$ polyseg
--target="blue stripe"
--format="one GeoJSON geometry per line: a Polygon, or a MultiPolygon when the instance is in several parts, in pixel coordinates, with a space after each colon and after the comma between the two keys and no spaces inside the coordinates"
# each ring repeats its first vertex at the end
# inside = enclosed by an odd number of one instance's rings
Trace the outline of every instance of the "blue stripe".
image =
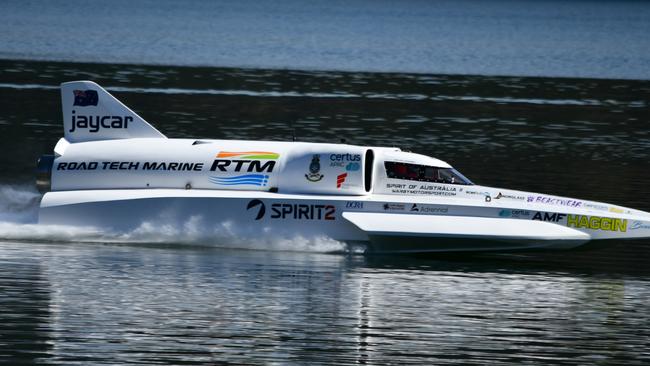
{"type": "Polygon", "coordinates": [[[211,180],[211,182],[216,183],[230,183],[245,182],[249,182],[251,181],[256,182],[260,182],[265,181],[262,179],[240,179],[242,180],[229,181],[215,180],[211,180]]]}
{"type": "Polygon", "coordinates": [[[252,179],[240,179],[230,180],[226,180],[216,179],[211,181],[216,182],[222,182],[227,183],[243,181],[261,181],[266,180],[261,178],[259,179],[254,179],[250,178],[252,179]]]}
{"type": "Polygon", "coordinates": [[[261,179],[268,178],[268,175],[256,174],[250,174],[246,175],[243,175],[231,177],[211,177],[211,178],[223,180],[228,180],[247,179],[261,179]]]}
{"type": "Polygon", "coordinates": [[[220,183],[220,185],[226,186],[245,185],[246,185],[265,186],[266,185],[260,182],[253,182],[245,183],[247,182],[243,182],[241,183],[220,183]]]}
{"type": "Polygon", "coordinates": [[[227,180],[213,179],[209,180],[214,183],[228,183],[247,182],[262,182],[268,179],[241,179],[227,180]]]}
{"type": "Polygon", "coordinates": [[[231,186],[238,185],[246,185],[265,186],[267,185],[269,176],[261,174],[246,174],[238,176],[230,177],[209,177],[210,182],[219,185],[231,186]]]}
{"type": "Polygon", "coordinates": [[[234,179],[248,179],[267,178],[268,176],[259,174],[261,175],[245,175],[229,177],[219,177],[213,176],[209,178],[218,179],[227,179],[225,180],[234,179]]]}

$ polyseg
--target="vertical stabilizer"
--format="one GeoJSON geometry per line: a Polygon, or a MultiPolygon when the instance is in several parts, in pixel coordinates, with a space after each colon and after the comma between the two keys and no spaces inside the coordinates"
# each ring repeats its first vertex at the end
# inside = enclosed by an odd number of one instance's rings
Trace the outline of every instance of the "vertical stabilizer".
{"type": "Polygon", "coordinates": [[[61,84],[61,89],[64,129],[64,136],[66,140],[73,143],[78,142],[115,139],[144,138],[167,138],[130,109],[97,84],[90,81],[75,81],[61,84]]]}

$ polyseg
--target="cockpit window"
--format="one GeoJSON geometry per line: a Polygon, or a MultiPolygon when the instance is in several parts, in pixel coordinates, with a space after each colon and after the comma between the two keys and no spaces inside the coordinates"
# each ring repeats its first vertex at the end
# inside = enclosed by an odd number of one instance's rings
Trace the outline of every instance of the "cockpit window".
{"type": "Polygon", "coordinates": [[[473,183],[453,168],[442,168],[430,166],[397,162],[391,162],[385,161],[385,167],[388,178],[400,179],[430,182],[450,184],[468,185],[472,185],[473,183]]]}

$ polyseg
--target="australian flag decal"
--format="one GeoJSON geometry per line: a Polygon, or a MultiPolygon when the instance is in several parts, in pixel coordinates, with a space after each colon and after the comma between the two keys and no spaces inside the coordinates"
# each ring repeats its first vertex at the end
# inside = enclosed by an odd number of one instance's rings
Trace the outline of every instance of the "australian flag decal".
{"type": "Polygon", "coordinates": [[[97,91],[93,90],[84,90],[86,91],[78,90],[74,90],[74,101],[73,106],[97,106],[98,102],[98,95],[97,91]]]}

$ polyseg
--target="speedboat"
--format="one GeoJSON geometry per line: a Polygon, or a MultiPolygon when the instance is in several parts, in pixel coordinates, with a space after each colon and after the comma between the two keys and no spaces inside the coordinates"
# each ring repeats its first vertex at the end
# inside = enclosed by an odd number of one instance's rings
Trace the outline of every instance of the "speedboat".
{"type": "Polygon", "coordinates": [[[213,227],[238,227],[252,236],[271,235],[282,237],[323,237],[346,243],[363,245],[368,253],[403,253],[481,251],[508,251],[526,249],[571,249],[593,240],[650,238],[650,213],[605,203],[476,185],[444,161],[392,147],[373,147],[328,143],[194,139],[169,139],[93,81],[75,81],[61,84],[64,135],[55,146],[53,155],[42,156],[38,163],[37,184],[44,193],[39,210],[39,224],[91,226],[114,232],[128,232],[137,229],[144,222],[165,222],[172,225],[183,225],[189,220],[213,227]]]}

